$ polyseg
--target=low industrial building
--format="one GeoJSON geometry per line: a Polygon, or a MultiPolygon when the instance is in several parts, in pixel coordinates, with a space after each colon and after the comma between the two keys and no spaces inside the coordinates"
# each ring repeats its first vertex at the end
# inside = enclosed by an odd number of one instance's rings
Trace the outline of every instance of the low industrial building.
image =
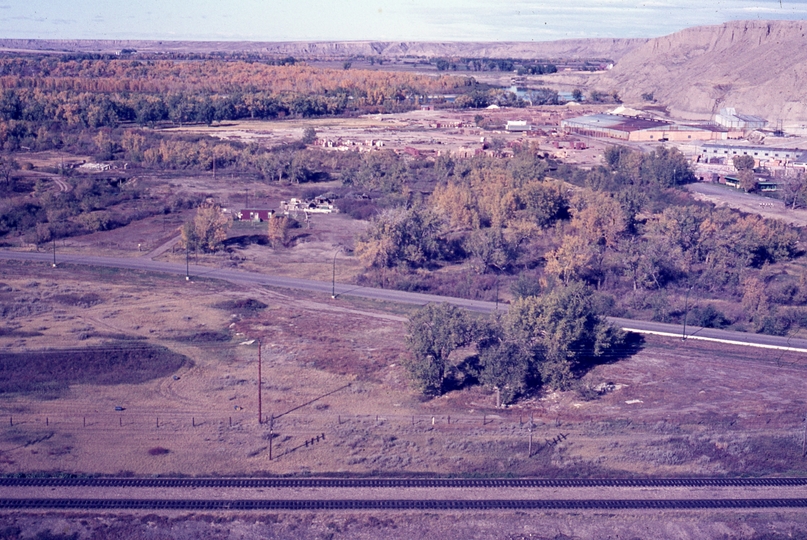
{"type": "Polygon", "coordinates": [[[515,121],[511,120],[507,122],[505,129],[508,132],[528,132],[532,130],[532,126],[526,121],[515,121]]]}
{"type": "Polygon", "coordinates": [[[711,143],[702,145],[700,152],[700,161],[704,163],[730,163],[735,156],[747,155],[753,157],[757,163],[763,163],[769,161],[803,161],[805,153],[805,151],[797,148],[782,148],[770,147],[762,145],[746,145],[711,143]]]}
{"type": "Polygon", "coordinates": [[[715,116],[715,123],[726,128],[747,131],[764,128],[768,121],[761,117],[737,113],[735,107],[722,108],[719,113],[715,116]]]}
{"type": "Polygon", "coordinates": [[[639,142],[652,142],[706,140],[727,139],[733,134],[729,131],[712,125],[704,125],[698,126],[677,124],[668,121],[646,118],[626,116],[614,114],[596,114],[562,120],[561,129],[567,133],[573,133],[584,136],[608,138],[639,142]]]}

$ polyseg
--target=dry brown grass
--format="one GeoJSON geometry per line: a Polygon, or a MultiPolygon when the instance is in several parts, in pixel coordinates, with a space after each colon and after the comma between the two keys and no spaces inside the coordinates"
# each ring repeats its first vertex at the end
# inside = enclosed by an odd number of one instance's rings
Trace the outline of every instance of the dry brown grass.
{"type": "Polygon", "coordinates": [[[752,349],[733,349],[652,337],[633,358],[594,368],[584,380],[591,388],[607,382],[609,391],[593,400],[577,392],[535,395],[506,410],[495,410],[493,396],[479,388],[462,389],[425,403],[412,393],[401,364],[406,307],[390,310],[373,302],[205,282],[188,283],[178,279],[122,271],[57,269],[4,262],[0,268],[0,281],[12,290],[1,293],[13,305],[38,307],[9,312],[2,318],[1,351],[39,350],[57,343],[64,348],[94,347],[107,343],[112,335],[167,348],[190,358],[194,364],[139,384],[73,384],[58,399],[46,400],[22,393],[0,397],[0,471],[8,473],[39,471],[83,473],[190,474],[386,473],[571,476],[777,474],[806,472],[801,453],[806,359],[790,352],[776,357],[752,349]],[[238,345],[258,336],[263,340],[263,414],[274,417],[273,461],[269,461],[269,424],[258,425],[256,404],[257,345],[238,345]],[[237,313],[216,308],[226,301],[238,306],[250,299],[267,304],[267,309],[237,313]],[[56,300],[93,290],[102,301],[69,306],[56,300]],[[534,456],[527,456],[529,416],[534,418],[534,456]],[[305,441],[324,433],[326,438],[306,447],[305,441]],[[165,448],[170,452],[152,456],[153,448],[165,448]]]}

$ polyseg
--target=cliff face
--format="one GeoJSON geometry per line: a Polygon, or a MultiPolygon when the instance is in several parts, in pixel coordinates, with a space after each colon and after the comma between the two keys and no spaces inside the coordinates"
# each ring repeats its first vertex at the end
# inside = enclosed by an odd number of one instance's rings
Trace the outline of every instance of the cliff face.
{"type": "Polygon", "coordinates": [[[807,21],[734,21],[723,25],[691,28],[671,35],[651,40],[625,55],[611,71],[600,78],[598,85],[605,89],[617,89],[625,102],[637,103],[642,101],[641,94],[652,92],[659,104],[668,106],[673,115],[689,118],[706,118],[723,107],[731,106],[743,113],[763,116],[773,123],[782,118],[786,124],[807,121],[807,21]]]}
{"type": "Polygon", "coordinates": [[[0,48],[27,50],[110,53],[124,49],[133,49],[144,52],[192,52],[199,53],[222,52],[250,52],[277,55],[291,55],[297,57],[343,57],[359,55],[391,57],[416,56],[429,58],[444,56],[495,58],[600,58],[618,60],[628,52],[645,43],[647,39],[584,39],[543,42],[402,42],[356,41],[333,42],[327,41],[293,42],[221,42],[100,40],[58,40],[0,39],[0,48]]]}
{"type": "Polygon", "coordinates": [[[444,56],[491,58],[605,58],[617,60],[648,40],[642,39],[580,39],[545,42],[313,42],[309,43],[297,42],[264,44],[266,52],[279,52],[291,54],[334,55],[359,54],[391,57],[414,56],[430,58],[444,56]]]}

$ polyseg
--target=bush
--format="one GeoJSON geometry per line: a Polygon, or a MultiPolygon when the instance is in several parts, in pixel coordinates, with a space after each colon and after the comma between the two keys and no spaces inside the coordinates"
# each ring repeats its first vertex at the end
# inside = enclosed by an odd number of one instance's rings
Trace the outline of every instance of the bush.
{"type": "Polygon", "coordinates": [[[375,216],[380,212],[380,208],[374,201],[367,199],[340,199],[336,201],[336,205],[340,212],[344,213],[357,220],[369,220],[375,216]]]}
{"type": "Polygon", "coordinates": [[[535,275],[522,272],[518,276],[517,280],[510,285],[510,290],[514,297],[521,298],[531,296],[537,296],[541,294],[542,289],[537,277],[535,275]]]}
{"type": "Polygon", "coordinates": [[[237,299],[229,300],[217,303],[212,307],[226,311],[243,315],[253,314],[259,311],[266,309],[268,305],[260,301],[249,298],[241,298],[237,299]]]}
{"type": "Polygon", "coordinates": [[[710,304],[702,308],[700,307],[695,307],[690,310],[687,318],[688,324],[695,326],[699,326],[707,328],[723,328],[731,324],[731,321],[720,311],[710,304]]]}

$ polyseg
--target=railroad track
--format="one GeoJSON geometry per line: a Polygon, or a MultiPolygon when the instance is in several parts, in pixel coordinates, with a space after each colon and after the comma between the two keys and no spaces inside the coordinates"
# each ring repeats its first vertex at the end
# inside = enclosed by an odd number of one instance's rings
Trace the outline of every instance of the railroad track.
{"type": "Polygon", "coordinates": [[[113,478],[4,477],[0,479],[0,487],[133,487],[156,488],[524,488],[649,487],[789,487],[807,486],[807,477],[769,478],[670,478],[648,479],[552,479],[530,478],[483,478],[475,479],[453,478],[113,478]]]}
{"type": "Polygon", "coordinates": [[[5,510],[185,510],[208,511],[243,511],[266,510],[288,511],[301,510],[313,511],[322,510],[630,510],[697,510],[722,509],[807,508],[807,498],[786,499],[699,499],[683,500],[675,499],[653,500],[418,500],[164,500],[142,499],[0,499],[0,511],[5,510]]]}

